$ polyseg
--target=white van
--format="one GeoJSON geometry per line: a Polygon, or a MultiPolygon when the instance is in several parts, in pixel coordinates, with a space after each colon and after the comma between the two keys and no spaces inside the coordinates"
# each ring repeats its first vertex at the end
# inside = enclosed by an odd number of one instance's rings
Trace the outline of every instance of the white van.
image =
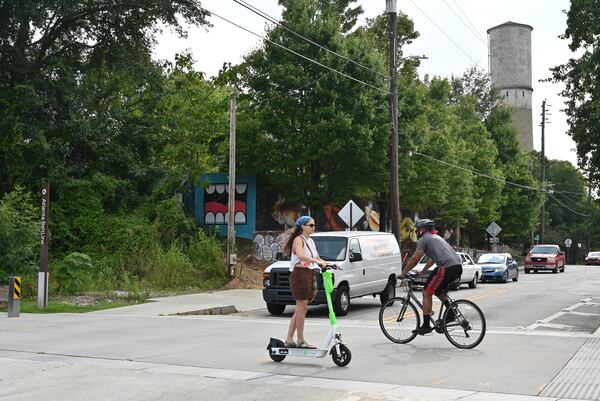
{"type": "MultiPolygon", "coordinates": [[[[341,270],[333,270],[334,290],[332,294],[333,305],[336,314],[342,316],[348,312],[350,305],[350,299],[367,295],[379,295],[382,304],[395,295],[396,277],[402,270],[402,264],[400,250],[393,234],[367,231],[337,231],[317,233],[310,236],[315,242],[320,258],[335,265],[341,270]]],[[[270,314],[278,315],[284,312],[286,305],[296,305],[289,286],[290,264],[289,260],[279,260],[266,268],[263,274],[263,296],[270,314]]],[[[318,269],[315,274],[317,282],[317,294],[311,305],[327,304],[321,276],[318,269]]]]}

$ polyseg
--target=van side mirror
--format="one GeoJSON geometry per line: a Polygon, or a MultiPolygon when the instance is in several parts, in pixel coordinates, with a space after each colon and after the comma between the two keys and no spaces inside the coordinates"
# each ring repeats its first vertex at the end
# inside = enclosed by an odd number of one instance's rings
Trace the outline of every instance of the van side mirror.
{"type": "Polygon", "coordinates": [[[276,260],[281,261],[279,260],[283,260],[283,253],[281,252],[277,252],[276,255],[276,260]]]}
{"type": "Polygon", "coordinates": [[[363,260],[362,255],[362,254],[358,252],[354,252],[350,251],[349,258],[350,262],[354,262],[361,261],[363,260]]]}

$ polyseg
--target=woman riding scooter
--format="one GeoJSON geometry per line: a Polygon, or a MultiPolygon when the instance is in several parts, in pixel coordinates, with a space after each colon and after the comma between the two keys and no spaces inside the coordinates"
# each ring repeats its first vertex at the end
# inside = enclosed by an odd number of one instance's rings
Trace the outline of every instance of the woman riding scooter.
{"type": "Polygon", "coordinates": [[[296,302],[296,308],[289,325],[288,331],[284,347],[317,348],[308,344],[304,337],[304,326],[308,303],[315,297],[316,289],[314,272],[311,266],[314,262],[322,267],[326,267],[326,262],[319,258],[315,243],[309,236],[314,233],[316,225],[313,219],[309,216],[301,216],[296,221],[294,230],[290,236],[284,247],[284,252],[291,255],[290,270],[290,287],[293,297],[296,302]],[[294,342],[293,338],[296,331],[298,341],[294,342]]]}

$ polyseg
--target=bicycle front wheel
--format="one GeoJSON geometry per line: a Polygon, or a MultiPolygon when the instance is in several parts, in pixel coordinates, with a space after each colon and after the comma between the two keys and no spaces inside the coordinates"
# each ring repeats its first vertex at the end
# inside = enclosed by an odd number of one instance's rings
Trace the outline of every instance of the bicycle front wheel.
{"type": "Polygon", "coordinates": [[[485,335],[486,329],[486,321],[483,313],[479,307],[473,302],[466,300],[458,300],[454,302],[454,308],[449,308],[445,310],[443,321],[445,322],[444,327],[444,333],[449,342],[455,346],[462,349],[472,349],[481,343],[485,335]]]}
{"type": "Polygon", "coordinates": [[[420,317],[414,304],[405,298],[397,297],[389,300],[381,307],[379,315],[379,323],[382,331],[387,338],[393,342],[398,343],[407,343],[414,339],[417,335],[412,332],[420,326],[420,317]]]}

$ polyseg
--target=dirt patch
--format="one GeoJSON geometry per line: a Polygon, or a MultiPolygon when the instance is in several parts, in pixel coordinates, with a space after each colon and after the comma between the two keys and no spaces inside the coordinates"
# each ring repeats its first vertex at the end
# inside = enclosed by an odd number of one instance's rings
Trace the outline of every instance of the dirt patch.
{"type": "Polygon", "coordinates": [[[271,263],[254,263],[250,262],[238,263],[235,270],[235,277],[230,282],[226,284],[224,288],[229,289],[263,289],[263,270],[271,263]]]}

